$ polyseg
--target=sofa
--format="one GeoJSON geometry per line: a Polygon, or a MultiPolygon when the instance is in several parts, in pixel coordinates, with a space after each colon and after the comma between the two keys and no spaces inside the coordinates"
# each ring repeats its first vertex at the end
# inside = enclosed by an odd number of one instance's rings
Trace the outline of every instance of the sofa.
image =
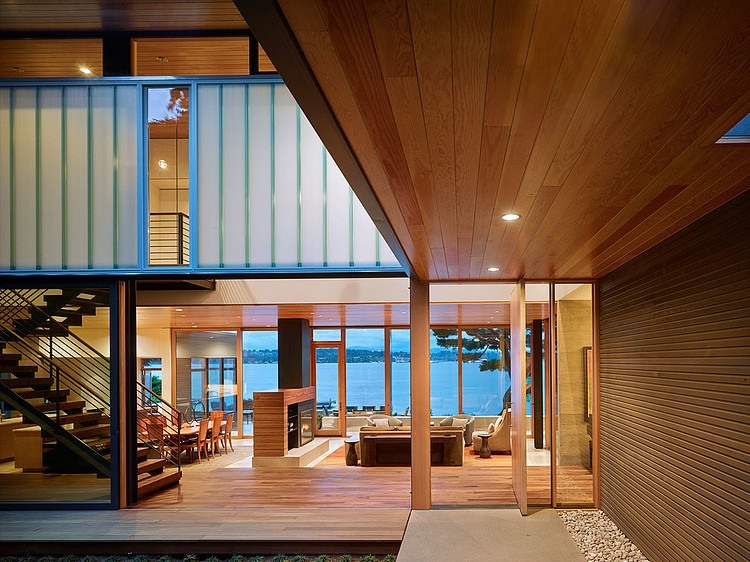
{"type": "Polygon", "coordinates": [[[478,453],[481,447],[482,439],[479,435],[481,433],[489,433],[488,443],[492,453],[511,452],[511,436],[510,432],[511,424],[511,416],[510,409],[505,409],[496,421],[490,424],[486,432],[474,432],[472,436],[473,450],[478,453]]]}
{"type": "Polygon", "coordinates": [[[367,418],[366,425],[371,426],[399,427],[403,426],[403,421],[396,417],[383,414],[373,414],[367,418]]]}
{"type": "Polygon", "coordinates": [[[458,414],[446,417],[439,422],[438,425],[444,427],[463,427],[464,431],[464,443],[466,447],[472,444],[472,436],[474,432],[475,418],[473,415],[465,414],[458,414]]]}
{"type": "MultiPolygon", "coordinates": [[[[409,466],[411,462],[411,426],[367,426],[360,427],[359,438],[359,456],[362,466],[409,466]]],[[[464,448],[463,427],[443,426],[434,426],[430,428],[431,450],[431,464],[437,466],[463,466],[464,448]]]]}

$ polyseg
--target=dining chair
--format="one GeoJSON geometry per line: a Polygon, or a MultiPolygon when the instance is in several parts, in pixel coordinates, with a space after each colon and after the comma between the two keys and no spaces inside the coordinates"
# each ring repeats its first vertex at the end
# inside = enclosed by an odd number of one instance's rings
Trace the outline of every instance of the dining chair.
{"type": "Polygon", "coordinates": [[[201,451],[203,451],[207,460],[209,460],[208,451],[208,439],[209,419],[205,418],[200,420],[199,425],[199,429],[196,442],[196,446],[199,465],[201,462],[201,451]]]}
{"type": "Polygon", "coordinates": [[[220,435],[223,445],[225,452],[228,452],[227,441],[233,452],[234,450],[232,440],[232,429],[234,418],[234,413],[228,413],[227,416],[226,423],[223,430],[221,431],[220,435]]]}
{"type": "MultiPolygon", "coordinates": [[[[215,454],[219,446],[221,439],[221,425],[223,421],[222,417],[217,416],[213,416],[211,422],[211,428],[210,441],[212,457],[215,458],[215,454]]],[[[219,452],[220,456],[221,454],[220,450],[219,452]]]]}
{"type": "Polygon", "coordinates": [[[211,411],[209,415],[211,420],[212,420],[217,417],[221,419],[225,418],[224,417],[224,411],[222,410],[213,410],[215,411],[211,411]]]}

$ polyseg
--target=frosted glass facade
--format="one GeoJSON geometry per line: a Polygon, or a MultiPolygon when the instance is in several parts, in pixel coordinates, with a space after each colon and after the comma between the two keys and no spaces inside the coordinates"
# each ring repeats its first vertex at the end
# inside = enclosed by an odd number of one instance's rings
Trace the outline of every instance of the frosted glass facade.
{"type": "Polygon", "coordinates": [[[189,266],[178,268],[179,273],[223,271],[316,268],[400,268],[397,261],[285,85],[279,82],[194,80],[176,83],[135,81],[27,86],[0,86],[0,271],[149,271],[147,246],[149,222],[148,165],[146,88],[190,87],[190,135],[181,148],[190,167],[187,202],[190,238],[189,266]]]}
{"type": "Polygon", "coordinates": [[[0,270],[108,270],[137,267],[138,263],[137,159],[136,154],[138,128],[137,111],[139,89],[134,85],[101,86],[52,86],[0,88],[0,232],[0,270]]]}

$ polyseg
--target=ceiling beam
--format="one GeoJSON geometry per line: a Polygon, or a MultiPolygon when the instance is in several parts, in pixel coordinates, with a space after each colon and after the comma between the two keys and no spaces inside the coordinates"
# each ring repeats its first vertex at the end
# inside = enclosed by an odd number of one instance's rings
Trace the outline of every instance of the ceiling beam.
{"type": "Polygon", "coordinates": [[[414,273],[414,269],[387,219],[359,162],[307,62],[276,0],[233,0],[253,33],[265,50],[291,92],[377,228],[409,276],[414,273]]]}

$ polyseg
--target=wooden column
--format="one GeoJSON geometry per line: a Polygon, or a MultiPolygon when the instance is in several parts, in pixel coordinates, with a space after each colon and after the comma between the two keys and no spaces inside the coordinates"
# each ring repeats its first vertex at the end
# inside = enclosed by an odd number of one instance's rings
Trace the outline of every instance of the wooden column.
{"type": "Polygon", "coordinates": [[[410,344],[411,364],[411,481],[412,509],[431,509],[430,428],[430,367],[429,330],[430,326],[429,315],[429,284],[412,278],[410,282],[410,344]]]}
{"type": "Polygon", "coordinates": [[[511,295],[511,410],[512,485],[521,515],[528,515],[527,492],[526,422],[526,355],[525,284],[524,280],[519,280],[511,295]]]}

